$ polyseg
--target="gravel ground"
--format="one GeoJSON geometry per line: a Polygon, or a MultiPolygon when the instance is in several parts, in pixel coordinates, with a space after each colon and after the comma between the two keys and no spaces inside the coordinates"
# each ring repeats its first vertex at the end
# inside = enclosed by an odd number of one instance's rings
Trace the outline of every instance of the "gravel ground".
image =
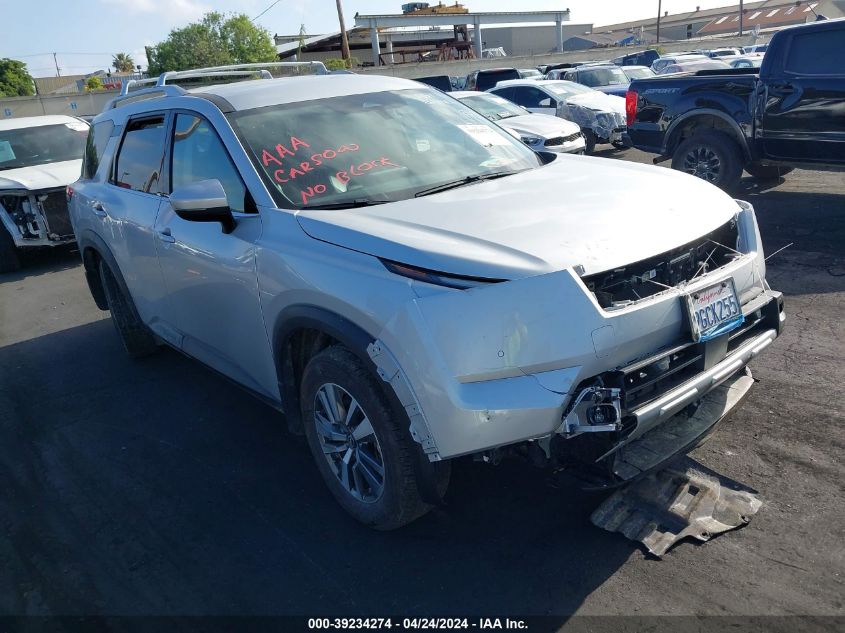
{"type": "MultiPolygon", "coordinates": [[[[765,505],[748,526],[702,544],[683,542],[659,561],[646,556],[639,545],[591,526],[588,516],[604,497],[552,485],[543,473],[516,462],[495,468],[467,461],[456,462],[446,506],[400,531],[382,535],[356,525],[343,514],[322,484],[303,443],[286,435],[280,416],[198,364],[168,350],[140,362],[124,355],[107,315],[93,306],[75,251],[44,253],[28,257],[21,272],[0,277],[0,614],[235,614],[428,614],[546,614],[556,626],[570,615],[844,615],[845,543],[843,388],[845,376],[845,181],[843,174],[797,171],[776,187],[761,189],[745,180],[740,197],[755,204],[768,253],[793,243],[769,261],[769,282],[786,294],[787,330],[751,367],[759,382],[739,412],[693,455],[696,460],[757,490],[765,505]]],[[[649,156],[632,150],[605,153],[615,159],[649,161],[649,156]]],[[[820,627],[842,626],[840,620],[821,620],[820,627]]]]}

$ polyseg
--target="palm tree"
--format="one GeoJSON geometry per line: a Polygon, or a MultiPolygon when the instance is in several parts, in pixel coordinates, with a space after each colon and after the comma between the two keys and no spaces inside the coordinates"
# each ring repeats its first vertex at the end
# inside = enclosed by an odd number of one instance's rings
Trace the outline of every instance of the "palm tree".
{"type": "Polygon", "coordinates": [[[126,53],[121,52],[114,55],[112,64],[117,72],[134,72],[134,61],[130,55],[126,53]]]}

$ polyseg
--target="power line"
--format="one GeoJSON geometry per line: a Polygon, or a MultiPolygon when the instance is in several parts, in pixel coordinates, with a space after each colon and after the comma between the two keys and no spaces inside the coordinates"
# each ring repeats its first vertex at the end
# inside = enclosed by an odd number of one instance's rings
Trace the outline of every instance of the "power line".
{"type": "Polygon", "coordinates": [[[264,15],[266,13],[276,5],[281,0],[274,0],[269,6],[256,16],[252,19],[253,22],[264,15]]]}

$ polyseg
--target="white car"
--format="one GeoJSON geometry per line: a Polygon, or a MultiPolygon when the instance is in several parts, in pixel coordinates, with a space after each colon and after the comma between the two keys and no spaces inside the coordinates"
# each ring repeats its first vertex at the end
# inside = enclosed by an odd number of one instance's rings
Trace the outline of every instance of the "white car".
{"type": "Polygon", "coordinates": [[[70,116],[54,115],[0,120],[0,272],[14,271],[19,267],[18,249],[55,246],[73,242],[74,236],[67,208],[66,187],[79,178],[89,125],[83,120],[70,116]]]}
{"type": "Polygon", "coordinates": [[[490,93],[482,93],[475,91],[452,91],[450,95],[504,128],[512,131],[527,145],[535,151],[546,151],[581,154],[585,152],[585,140],[578,125],[560,118],[541,114],[534,114],[512,102],[490,93]]]}
{"type": "MultiPolygon", "coordinates": [[[[332,495],[357,520],[380,529],[394,529],[424,514],[446,492],[452,458],[471,455],[493,464],[508,455],[581,475],[593,487],[629,482],[696,444],[736,407],[754,383],[745,366],[777,337],[784,321],[781,295],[766,284],[763,250],[753,208],[694,176],[654,166],[536,151],[447,94],[413,81],[374,75],[305,76],[236,82],[186,90],[168,84],[175,72],[155,87],[117,99],[93,121],[82,177],[73,186],[69,207],[90,289],[99,308],[108,309],[126,352],[139,357],[166,343],[220,372],[284,413],[288,428],[305,435],[319,471],[332,495]]],[[[232,419],[232,427],[249,434],[250,420],[232,419]]]]}
{"type": "Polygon", "coordinates": [[[532,112],[551,115],[571,121],[579,125],[586,139],[586,153],[593,153],[596,144],[610,143],[621,147],[626,129],[625,98],[604,93],[571,81],[555,80],[505,80],[497,83],[489,92],[509,100],[532,112]]]}

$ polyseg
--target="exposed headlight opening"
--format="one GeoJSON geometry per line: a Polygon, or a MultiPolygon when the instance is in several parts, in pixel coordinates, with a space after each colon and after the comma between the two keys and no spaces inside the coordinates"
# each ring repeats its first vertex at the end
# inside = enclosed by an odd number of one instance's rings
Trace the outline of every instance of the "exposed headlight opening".
{"type": "Polygon", "coordinates": [[[456,275],[430,270],[385,259],[379,259],[387,270],[395,274],[418,281],[440,286],[463,290],[494,283],[500,283],[508,280],[456,275]]]}

